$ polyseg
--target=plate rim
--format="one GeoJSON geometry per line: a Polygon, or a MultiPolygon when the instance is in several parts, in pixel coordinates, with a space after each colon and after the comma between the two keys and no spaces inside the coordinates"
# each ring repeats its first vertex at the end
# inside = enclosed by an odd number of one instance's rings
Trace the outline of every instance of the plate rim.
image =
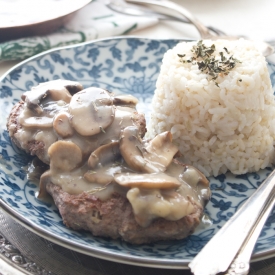
{"type": "MultiPolygon", "coordinates": [[[[184,259],[180,260],[151,258],[141,258],[140,256],[130,255],[122,255],[109,251],[104,251],[100,248],[95,247],[91,250],[87,246],[62,237],[37,226],[34,222],[29,220],[22,215],[18,213],[0,197],[0,207],[7,213],[17,222],[32,232],[45,239],[69,249],[94,257],[119,263],[146,267],[176,269],[189,269],[188,265],[192,260],[184,259]]],[[[13,71],[27,63],[49,54],[53,52],[75,48],[106,41],[115,40],[140,39],[150,41],[166,41],[170,40],[187,41],[195,40],[188,38],[152,38],[130,35],[132,36],[118,36],[101,38],[72,45],[57,47],[43,52],[28,58],[15,65],[4,73],[0,78],[0,83],[13,71]]],[[[275,256],[275,245],[274,248],[254,253],[251,258],[251,262],[255,262],[270,258],[275,256]]]]}

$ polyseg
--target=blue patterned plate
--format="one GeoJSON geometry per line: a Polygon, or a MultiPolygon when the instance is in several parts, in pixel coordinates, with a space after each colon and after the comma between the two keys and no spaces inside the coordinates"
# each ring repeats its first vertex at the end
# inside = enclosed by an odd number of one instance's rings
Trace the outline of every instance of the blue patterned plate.
{"type": "MultiPolygon", "coordinates": [[[[79,81],[85,86],[99,86],[115,92],[132,94],[139,99],[139,111],[147,113],[145,117],[149,118],[151,101],[163,54],[180,41],[174,40],[156,40],[136,38],[112,38],[94,42],[52,50],[29,59],[10,70],[0,81],[0,106],[2,113],[0,120],[1,131],[0,136],[0,169],[1,173],[0,186],[1,206],[19,222],[35,233],[54,242],[74,250],[93,256],[124,263],[154,267],[177,268],[184,268],[218,230],[236,211],[239,207],[255,190],[267,176],[272,168],[263,170],[258,173],[252,173],[240,176],[235,176],[228,174],[210,178],[213,195],[211,200],[207,206],[206,212],[213,224],[202,226],[191,236],[181,241],[164,242],[147,245],[131,245],[124,242],[95,237],[88,233],[72,231],[64,226],[57,209],[53,204],[37,200],[35,194],[38,189],[37,185],[27,179],[25,167],[30,158],[11,143],[6,128],[6,119],[13,104],[19,100],[22,93],[38,83],[59,78],[79,81]]],[[[275,252],[275,211],[273,211],[267,222],[257,243],[252,260],[273,256],[275,252]]],[[[275,84],[275,65],[269,64],[270,74],[273,84],[275,84]]]]}

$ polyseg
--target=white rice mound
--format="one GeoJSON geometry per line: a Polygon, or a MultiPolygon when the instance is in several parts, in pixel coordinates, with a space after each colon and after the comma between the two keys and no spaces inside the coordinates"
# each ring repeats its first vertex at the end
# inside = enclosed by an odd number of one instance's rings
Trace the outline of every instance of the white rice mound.
{"type": "Polygon", "coordinates": [[[219,87],[215,83],[208,75],[200,71],[197,64],[181,62],[178,54],[184,54],[186,60],[193,56],[191,49],[198,42],[184,42],[177,45],[172,49],[165,53],[160,74],[158,78],[152,104],[152,111],[147,136],[151,138],[164,131],[172,131],[174,143],[178,145],[183,157],[183,161],[196,167],[208,176],[216,176],[229,170],[236,175],[260,170],[274,162],[275,114],[275,104],[273,92],[265,58],[251,41],[242,39],[234,41],[219,40],[215,41],[206,40],[202,42],[209,47],[215,43],[216,49],[214,54],[218,57],[220,52],[226,47],[232,56],[240,61],[228,75],[219,76],[216,81],[219,87]]]}

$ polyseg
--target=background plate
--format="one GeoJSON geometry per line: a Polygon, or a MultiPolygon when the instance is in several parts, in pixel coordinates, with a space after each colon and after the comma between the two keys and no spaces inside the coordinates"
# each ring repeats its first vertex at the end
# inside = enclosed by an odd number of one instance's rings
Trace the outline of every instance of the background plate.
{"type": "Polygon", "coordinates": [[[0,42],[7,41],[13,39],[37,35],[44,35],[52,32],[66,23],[73,17],[74,13],[93,0],[76,0],[78,1],[65,0],[0,0],[0,42]]]}
{"type": "MultiPolygon", "coordinates": [[[[150,116],[150,106],[163,55],[170,48],[177,44],[179,40],[155,40],[130,37],[131,38],[113,38],[52,50],[29,59],[21,63],[6,73],[0,80],[0,106],[2,113],[0,120],[0,170],[1,174],[0,185],[1,206],[19,222],[37,234],[58,244],[89,255],[117,262],[154,267],[177,268],[184,268],[218,230],[236,211],[239,207],[255,190],[268,175],[273,168],[263,169],[258,173],[251,173],[240,176],[235,176],[230,173],[210,178],[211,187],[213,194],[211,199],[206,208],[206,213],[210,218],[212,224],[202,226],[192,235],[182,241],[163,242],[147,245],[131,245],[124,242],[95,237],[88,233],[72,231],[64,226],[55,205],[37,200],[34,195],[38,190],[37,185],[27,180],[25,168],[29,160],[28,156],[13,145],[10,141],[6,128],[6,119],[13,104],[19,101],[22,93],[38,83],[60,78],[78,81],[86,87],[91,86],[98,86],[117,93],[130,93],[139,99],[138,110],[145,113],[148,121],[150,116]]],[[[274,209],[264,228],[255,248],[253,260],[270,257],[275,254],[275,212],[274,209]]],[[[269,64],[270,75],[274,87],[275,79],[275,66],[269,64]]]]}

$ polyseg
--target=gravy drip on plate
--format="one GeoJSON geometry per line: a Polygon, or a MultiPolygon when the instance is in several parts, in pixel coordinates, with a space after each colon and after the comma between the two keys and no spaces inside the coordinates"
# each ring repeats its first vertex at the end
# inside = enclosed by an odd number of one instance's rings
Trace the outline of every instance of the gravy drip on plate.
{"type": "Polygon", "coordinates": [[[43,154],[39,155],[40,159],[49,165],[49,169],[41,175],[39,197],[47,196],[46,185],[50,182],[59,186],[66,192],[70,194],[80,194],[84,192],[91,194],[103,201],[110,199],[114,192],[126,197],[132,206],[136,221],[139,225],[146,227],[155,219],[160,218],[175,221],[194,212],[197,205],[203,208],[210,197],[209,182],[202,173],[195,168],[178,162],[175,157],[178,153],[178,149],[172,142],[172,136],[170,132],[161,133],[151,140],[141,139],[145,132],[145,123],[144,116],[136,112],[137,99],[130,95],[116,96],[103,89],[92,87],[84,89],[80,83],[64,80],[56,80],[40,84],[22,96],[22,110],[17,121],[22,126],[13,132],[14,127],[10,127],[10,132],[19,142],[22,149],[29,150],[29,142],[34,141],[43,144],[43,154]]]}

